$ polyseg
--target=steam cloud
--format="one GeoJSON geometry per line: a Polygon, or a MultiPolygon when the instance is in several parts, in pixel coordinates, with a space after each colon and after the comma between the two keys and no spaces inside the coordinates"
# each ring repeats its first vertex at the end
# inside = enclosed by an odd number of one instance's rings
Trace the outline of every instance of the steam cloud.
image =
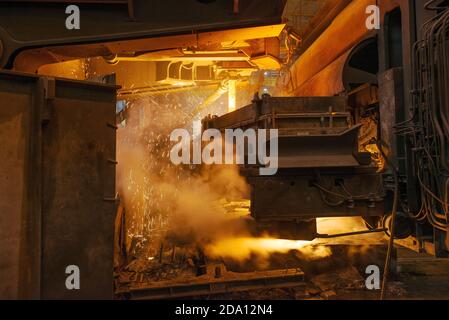
{"type": "MultiPolygon", "coordinates": [[[[126,211],[127,244],[131,244],[133,238],[139,237],[140,241],[145,242],[148,250],[152,250],[162,238],[166,238],[178,245],[207,242],[219,237],[230,236],[236,233],[245,234],[245,226],[232,220],[226,214],[226,210],[219,204],[222,199],[241,199],[248,196],[248,188],[244,180],[239,174],[236,166],[177,166],[171,163],[169,155],[173,143],[169,139],[171,131],[176,128],[192,128],[192,121],[200,119],[201,115],[194,118],[190,112],[204,96],[200,94],[188,94],[167,95],[136,100],[128,106],[125,126],[119,128],[117,152],[119,164],[117,168],[117,183],[119,194],[126,211]]],[[[223,112],[219,104],[214,113],[223,112]]]]}

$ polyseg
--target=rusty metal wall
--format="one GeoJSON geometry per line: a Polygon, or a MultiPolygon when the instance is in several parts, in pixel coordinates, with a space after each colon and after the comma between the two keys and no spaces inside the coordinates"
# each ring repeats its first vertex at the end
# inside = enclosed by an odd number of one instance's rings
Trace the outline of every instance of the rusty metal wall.
{"type": "Polygon", "coordinates": [[[0,241],[1,245],[0,256],[0,297],[4,299],[18,298],[19,292],[18,286],[20,273],[20,256],[22,229],[28,195],[26,181],[26,176],[29,172],[26,162],[29,152],[30,129],[31,125],[30,121],[31,117],[29,107],[33,103],[31,94],[35,79],[14,82],[14,88],[2,77],[0,81],[0,166],[0,241]]]}
{"type": "Polygon", "coordinates": [[[2,251],[0,255],[0,298],[43,298],[50,299],[113,298],[113,239],[115,211],[115,108],[116,86],[47,78],[8,72],[0,72],[0,159],[2,163],[0,171],[0,239],[2,243],[2,251]],[[67,275],[65,270],[68,265],[77,265],[80,270],[80,290],[67,290],[65,283],[67,275]]]}

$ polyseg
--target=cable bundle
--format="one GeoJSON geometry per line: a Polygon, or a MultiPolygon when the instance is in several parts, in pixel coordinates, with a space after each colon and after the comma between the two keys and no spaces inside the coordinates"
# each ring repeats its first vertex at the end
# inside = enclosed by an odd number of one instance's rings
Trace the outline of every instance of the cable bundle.
{"type": "MultiPolygon", "coordinates": [[[[449,34],[449,9],[446,8],[424,24],[421,31],[423,38],[414,45],[412,93],[412,118],[395,126],[396,134],[406,136],[411,143],[415,172],[421,191],[421,209],[416,213],[410,213],[413,217],[420,221],[427,219],[435,228],[445,231],[449,229],[448,195],[449,179],[449,34]]],[[[425,6],[429,6],[435,1],[429,1],[425,6]]],[[[438,6],[439,11],[444,9],[438,6]]]]}

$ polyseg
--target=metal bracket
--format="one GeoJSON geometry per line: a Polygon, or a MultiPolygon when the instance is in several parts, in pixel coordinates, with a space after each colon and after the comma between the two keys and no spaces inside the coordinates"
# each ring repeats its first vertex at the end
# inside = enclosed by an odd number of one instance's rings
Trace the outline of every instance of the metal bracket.
{"type": "Polygon", "coordinates": [[[53,100],[55,97],[55,78],[49,77],[43,77],[42,80],[45,98],[47,100],[53,100]]]}
{"type": "Polygon", "coordinates": [[[40,98],[42,107],[41,112],[41,119],[44,123],[48,123],[51,117],[51,102],[55,97],[55,79],[51,77],[41,77],[39,78],[40,98]]]}

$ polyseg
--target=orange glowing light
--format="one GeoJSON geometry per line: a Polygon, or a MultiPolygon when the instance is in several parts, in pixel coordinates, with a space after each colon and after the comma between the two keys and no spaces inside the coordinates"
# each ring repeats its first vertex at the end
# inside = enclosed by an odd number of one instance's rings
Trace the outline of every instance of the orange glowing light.
{"type": "Polygon", "coordinates": [[[236,108],[236,80],[229,80],[228,83],[228,112],[231,112],[235,110],[236,108]]]}
{"type": "Polygon", "coordinates": [[[209,256],[216,257],[229,257],[238,260],[243,260],[249,257],[254,253],[263,257],[266,257],[274,253],[286,253],[292,250],[296,250],[307,255],[321,257],[329,256],[330,251],[323,246],[317,247],[312,246],[313,241],[279,239],[273,238],[236,237],[234,238],[228,238],[220,240],[206,247],[206,251],[209,256]]]}

